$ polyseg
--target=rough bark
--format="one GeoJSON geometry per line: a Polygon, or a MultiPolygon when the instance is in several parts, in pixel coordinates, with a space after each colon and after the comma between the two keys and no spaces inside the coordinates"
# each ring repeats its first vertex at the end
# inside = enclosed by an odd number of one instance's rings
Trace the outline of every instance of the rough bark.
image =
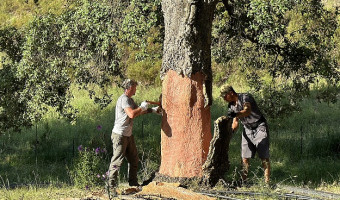
{"type": "Polygon", "coordinates": [[[161,77],[163,81],[162,94],[163,117],[162,121],[161,164],[159,173],[171,177],[202,177],[202,166],[206,159],[211,138],[210,123],[210,106],[212,102],[212,89],[211,85],[212,81],[211,62],[211,30],[214,10],[217,2],[216,0],[162,0],[162,7],[164,17],[165,31],[163,61],[161,71],[161,77]]]}
{"type": "Polygon", "coordinates": [[[164,44],[163,61],[161,71],[161,76],[163,79],[169,70],[174,70],[179,74],[188,77],[195,73],[200,72],[204,74],[205,107],[212,104],[212,92],[211,49],[211,33],[214,10],[218,1],[214,0],[162,0],[162,8],[164,15],[165,33],[164,44]]]}
{"type": "Polygon", "coordinates": [[[231,125],[233,120],[226,117],[220,120],[216,120],[214,124],[214,136],[210,144],[208,157],[206,161],[203,166],[203,180],[204,184],[208,185],[213,186],[220,180],[218,179],[223,179],[224,174],[229,170],[229,159],[228,154],[229,148],[229,144],[232,137],[232,132],[231,125]]]}

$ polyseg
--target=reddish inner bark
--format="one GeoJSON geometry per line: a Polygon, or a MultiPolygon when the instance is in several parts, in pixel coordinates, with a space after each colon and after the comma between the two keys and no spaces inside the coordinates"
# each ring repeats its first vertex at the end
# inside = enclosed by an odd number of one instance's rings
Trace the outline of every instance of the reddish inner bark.
{"type": "Polygon", "coordinates": [[[172,177],[202,177],[202,166],[206,160],[209,149],[209,145],[212,137],[210,123],[211,116],[209,107],[204,108],[204,96],[203,89],[204,75],[201,73],[196,73],[190,78],[179,75],[174,70],[169,70],[164,78],[162,92],[162,105],[164,110],[162,119],[161,152],[161,164],[159,173],[172,177]]]}

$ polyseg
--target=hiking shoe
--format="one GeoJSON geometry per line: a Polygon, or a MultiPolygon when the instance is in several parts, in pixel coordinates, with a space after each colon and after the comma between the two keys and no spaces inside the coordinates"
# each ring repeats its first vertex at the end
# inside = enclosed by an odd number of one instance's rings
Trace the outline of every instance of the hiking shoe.
{"type": "Polygon", "coordinates": [[[141,185],[137,182],[129,182],[129,186],[134,186],[139,187],[141,185]]]}

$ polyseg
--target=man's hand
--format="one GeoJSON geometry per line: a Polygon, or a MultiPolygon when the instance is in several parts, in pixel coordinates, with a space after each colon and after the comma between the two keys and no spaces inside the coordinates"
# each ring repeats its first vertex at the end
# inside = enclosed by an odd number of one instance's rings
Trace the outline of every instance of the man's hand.
{"type": "Polygon", "coordinates": [[[228,110],[227,115],[229,118],[235,118],[237,113],[236,113],[232,110],[228,110]]]}
{"type": "Polygon", "coordinates": [[[239,125],[239,122],[237,118],[233,118],[232,129],[232,130],[234,134],[237,130],[239,125]]]}
{"type": "Polygon", "coordinates": [[[147,110],[149,103],[148,103],[145,101],[143,101],[140,106],[140,107],[142,110],[143,111],[147,110]]]}
{"type": "Polygon", "coordinates": [[[153,107],[151,108],[153,113],[158,113],[159,106],[155,107],[153,107]]]}
{"type": "Polygon", "coordinates": [[[228,117],[224,116],[222,116],[220,117],[216,120],[215,119],[215,123],[219,123],[228,117]]]}

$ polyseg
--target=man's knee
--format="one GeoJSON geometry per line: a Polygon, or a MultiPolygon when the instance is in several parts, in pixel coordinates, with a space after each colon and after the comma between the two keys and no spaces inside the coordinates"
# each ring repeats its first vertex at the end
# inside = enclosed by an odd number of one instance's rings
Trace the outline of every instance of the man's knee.
{"type": "Polygon", "coordinates": [[[270,167],[270,162],[269,158],[262,158],[264,159],[260,159],[262,160],[262,164],[264,168],[266,168],[270,167]]]}
{"type": "Polygon", "coordinates": [[[122,165],[124,158],[124,156],[122,155],[114,155],[111,159],[110,165],[113,167],[114,166],[118,167],[118,168],[122,165]]]}
{"type": "Polygon", "coordinates": [[[242,158],[242,165],[244,173],[247,173],[249,169],[249,158],[242,158]]]}
{"type": "Polygon", "coordinates": [[[243,165],[249,165],[249,160],[251,159],[247,158],[242,158],[242,161],[243,165]]]}

